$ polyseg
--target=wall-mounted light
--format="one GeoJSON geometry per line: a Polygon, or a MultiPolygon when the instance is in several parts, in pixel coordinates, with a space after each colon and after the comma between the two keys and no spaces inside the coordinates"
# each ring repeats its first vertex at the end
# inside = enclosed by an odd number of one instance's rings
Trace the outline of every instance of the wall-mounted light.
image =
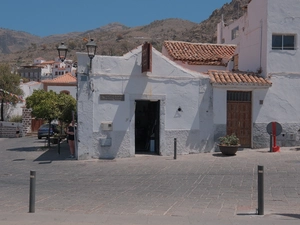
{"type": "Polygon", "coordinates": [[[62,61],[60,62],[64,62],[64,61],[66,58],[68,50],[67,46],[62,42],[61,45],[60,44],[57,48],[59,59],[62,61]]]}
{"type": "Polygon", "coordinates": [[[93,39],[91,39],[90,42],[89,41],[86,45],[88,56],[90,59],[90,70],[92,67],[92,60],[94,57],[96,53],[97,46],[93,39]]]}

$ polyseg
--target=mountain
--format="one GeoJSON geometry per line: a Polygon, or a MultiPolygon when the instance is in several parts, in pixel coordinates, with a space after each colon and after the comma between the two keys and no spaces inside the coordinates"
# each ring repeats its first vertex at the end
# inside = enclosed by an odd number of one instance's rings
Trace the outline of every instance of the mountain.
{"type": "Polygon", "coordinates": [[[216,43],[216,34],[217,24],[220,22],[223,14],[224,21],[227,23],[238,18],[244,14],[242,7],[247,4],[250,0],[233,0],[223,5],[222,8],[214,10],[209,18],[198,24],[185,20],[174,18],[154,21],[148,25],[136,27],[128,27],[119,23],[113,23],[100,27],[96,29],[83,32],[76,32],[59,35],[53,35],[41,38],[25,32],[11,30],[0,28],[0,62],[7,62],[14,66],[18,66],[26,64],[32,63],[34,58],[42,57],[48,60],[53,60],[57,55],[57,47],[62,41],[69,47],[68,58],[76,60],[76,52],[81,51],[85,51],[86,40],[93,38],[98,45],[97,54],[106,55],[122,55],[126,53],[146,41],[151,42],[154,47],[160,51],[164,40],[172,40],[203,43],[216,43]]]}

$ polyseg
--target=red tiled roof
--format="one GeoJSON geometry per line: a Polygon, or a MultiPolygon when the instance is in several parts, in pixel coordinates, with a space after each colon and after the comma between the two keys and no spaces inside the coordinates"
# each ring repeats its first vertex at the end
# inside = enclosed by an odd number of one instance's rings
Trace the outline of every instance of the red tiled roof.
{"type": "Polygon", "coordinates": [[[66,74],[59,76],[58,77],[51,80],[45,80],[41,82],[43,83],[76,83],[77,79],[72,75],[70,74],[72,73],[66,73],[66,74]]]}
{"type": "Polygon", "coordinates": [[[184,42],[176,41],[165,41],[164,46],[170,56],[175,60],[185,61],[192,65],[210,65],[225,66],[226,64],[222,59],[228,60],[233,57],[236,47],[236,45],[213,44],[193,43],[184,42]]]}
{"type": "Polygon", "coordinates": [[[258,74],[246,72],[242,72],[218,71],[208,71],[208,75],[210,76],[210,80],[212,84],[225,85],[231,84],[232,85],[236,84],[241,85],[247,85],[266,86],[270,86],[273,84],[268,80],[258,75],[258,74]]]}
{"type": "Polygon", "coordinates": [[[56,62],[54,61],[45,61],[41,63],[39,64],[54,64],[56,62]]]}

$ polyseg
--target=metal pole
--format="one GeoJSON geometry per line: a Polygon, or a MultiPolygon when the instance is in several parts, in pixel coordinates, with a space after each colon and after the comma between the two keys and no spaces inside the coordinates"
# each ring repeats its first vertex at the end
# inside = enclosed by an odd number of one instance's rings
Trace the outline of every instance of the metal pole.
{"type": "Polygon", "coordinates": [[[177,140],[178,139],[174,138],[174,158],[176,161],[177,157],[177,140]]]}
{"type": "Polygon", "coordinates": [[[29,213],[34,213],[35,211],[35,192],[36,176],[36,171],[30,171],[30,189],[29,206],[29,213]]]}
{"type": "Polygon", "coordinates": [[[262,166],[258,166],[258,215],[264,215],[264,167],[262,166]]]}

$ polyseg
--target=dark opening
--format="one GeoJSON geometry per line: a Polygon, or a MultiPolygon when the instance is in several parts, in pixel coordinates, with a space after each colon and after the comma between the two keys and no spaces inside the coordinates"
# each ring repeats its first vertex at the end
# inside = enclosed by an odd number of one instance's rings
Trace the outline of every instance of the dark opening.
{"type": "Polygon", "coordinates": [[[135,152],[140,153],[159,154],[159,121],[160,101],[138,100],[136,100],[135,119],[135,152]]]}

